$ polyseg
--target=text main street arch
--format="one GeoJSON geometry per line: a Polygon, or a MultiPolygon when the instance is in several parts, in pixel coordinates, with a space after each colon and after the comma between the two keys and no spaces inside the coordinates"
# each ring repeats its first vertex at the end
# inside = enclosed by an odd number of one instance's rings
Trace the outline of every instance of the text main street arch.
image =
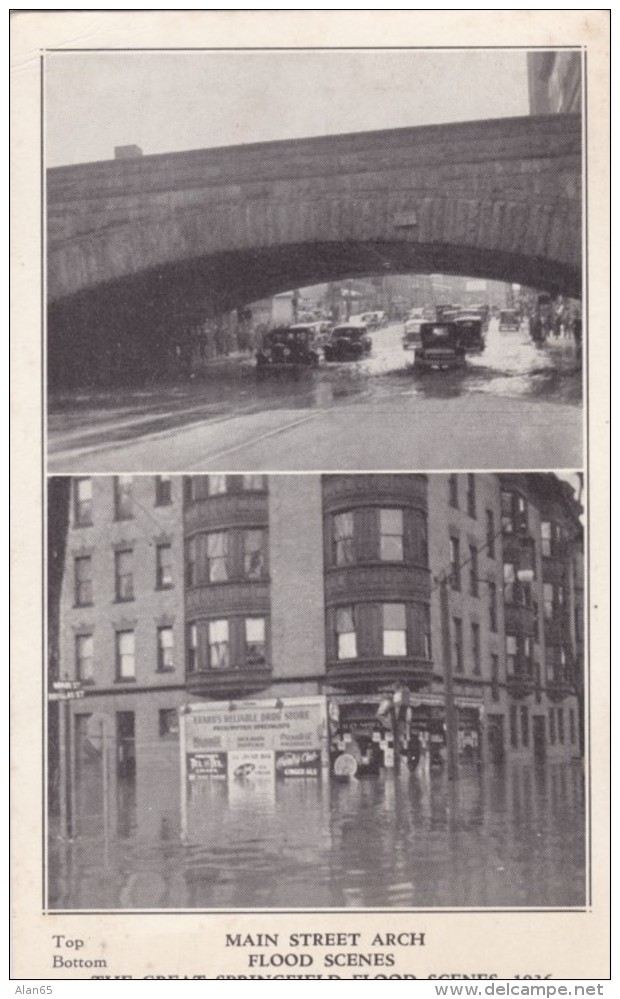
{"type": "Polygon", "coordinates": [[[576,115],[549,115],[430,126],[166,154],[51,169],[47,178],[48,242],[48,298],[51,306],[102,289],[113,295],[131,287],[136,295],[167,287],[201,289],[206,300],[223,309],[299,285],[380,271],[438,271],[512,281],[578,297],[581,283],[581,118],[576,115]]]}

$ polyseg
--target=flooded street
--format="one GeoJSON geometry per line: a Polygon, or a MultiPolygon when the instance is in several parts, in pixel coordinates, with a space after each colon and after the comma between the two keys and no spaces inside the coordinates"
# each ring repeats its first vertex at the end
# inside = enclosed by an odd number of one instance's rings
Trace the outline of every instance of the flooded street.
{"type": "Polygon", "coordinates": [[[118,781],[113,801],[106,803],[108,833],[105,826],[101,784],[93,773],[77,783],[74,842],[60,839],[52,827],[49,851],[49,906],[53,909],[220,909],[570,907],[585,905],[585,829],[582,767],[576,763],[536,769],[523,765],[505,769],[462,767],[459,781],[449,784],[442,771],[411,774],[405,766],[401,772],[338,783],[298,779],[268,785],[231,787],[213,780],[194,784],[188,804],[186,837],[182,837],[178,782],[172,753],[138,774],[137,782],[118,781]]]}
{"type": "Polygon", "coordinates": [[[220,358],[198,377],[181,384],[99,392],[95,389],[51,398],[49,416],[49,462],[51,471],[99,471],[112,464],[119,470],[148,466],[176,470],[203,467],[225,456],[246,467],[296,468],[299,447],[318,446],[316,467],[328,467],[330,450],[337,441],[337,466],[376,467],[380,455],[390,467],[412,467],[421,461],[427,467],[450,466],[452,455],[437,450],[444,429],[450,436],[459,425],[459,450],[481,445],[478,420],[506,433],[523,467],[545,467],[546,452],[553,450],[555,464],[580,465],[582,375],[572,339],[552,338],[541,348],[533,344],[524,326],[519,332],[500,332],[492,320],[484,354],[469,356],[465,370],[421,373],[413,372],[413,353],[402,348],[402,322],[372,332],[372,355],[356,363],[321,363],[318,370],[273,374],[259,381],[251,354],[220,358]],[[434,434],[433,461],[428,461],[406,432],[413,429],[434,434]],[[370,438],[360,449],[353,430],[362,419],[370,438]],[[401,457],[395,461],[388,452],[396,431],[401,457]],[[539,456],[531,453],[532,437],[544,434],[539,456]],[[330,449],[320,444],[324,434],[330,435],[330,449]],[[260,448],[268,440],[268,457],[260,448]]]}

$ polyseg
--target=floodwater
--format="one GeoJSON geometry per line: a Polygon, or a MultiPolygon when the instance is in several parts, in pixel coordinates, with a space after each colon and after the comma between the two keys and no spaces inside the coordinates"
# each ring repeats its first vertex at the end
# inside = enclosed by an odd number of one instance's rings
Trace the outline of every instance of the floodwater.
{"type": "Polygon", "coordinates": [[[585,833],[583,769],[579,763],[551,765],[540,769],[521,765],[504,768],[461,766],[459,780],[449,783],[444,773],[391,773],[338,783],[303,778],[260,785],[206,781],[193,785],[187,805],[186,827],[182,835],[180,793],[172,758],[167,771],[161,760],[133,781],[116,781],[103,818],[102,786],[94,776],[77,782],[73,841],[58,836],[53,823],[48,851],[50,909],[231,909],[396,908],[577,907],[585,905],[585,833]]]}
{"type": "Polygon", "coordinates": [[[421,373],[413,371],[413,352],[402,350],[403,323],[397,323],[372,333],[373,353],[356,363],[327,363],[295,374],[283,372],[258,380],[252,355],[216,359],[201,375],[180,384],[148,386],[99,391],[95,388],[50,396],[49,420],[50,452],[79,451],[106,444],[136,441],[179,428],[222,421],[234,416],[252,417],[269,411],[326,409],[332,406],[416,397],[453,398],[481,392],[499,397],[538,399],[580,405],[582,393],[582,372],[573,339],[551,338],[542,347],[533,344],[524,325],[519,332],[499,332],[497,321],[492,319],[483,355],[469,355],[465,370],[421,373]]]}

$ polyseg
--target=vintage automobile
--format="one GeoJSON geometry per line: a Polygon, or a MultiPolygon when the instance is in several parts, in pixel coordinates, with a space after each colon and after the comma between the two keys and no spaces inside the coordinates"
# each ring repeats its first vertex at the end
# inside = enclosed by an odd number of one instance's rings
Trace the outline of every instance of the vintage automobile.
{"type": "Polygon", "coordinates": [[[519,315],[516,310],[510,309],[512,310],[500,310],[499,317],[499,331],[519,331],[521,326],[519,315]]]}
{"type": "Polygon", "coordinates": [[[448,370],[452,368],[463,368],[466,363],[465,349],[461,346],[459,329],[454,322],[439,322],[435,323],[423,323],[421,329],[422,346],[416,349],[414,357],[414,367],[418,370],[448,370]]]}
{"type": "Polygon", "coordinates": [[[460,337],[460,343],[466,353],[480,353],[485,350],[486,343],[483,331],[483,322],[478,314],[462,313],[455,318],[454,323],[459,331],[460,337]]]}
{"type": "Polygon", "coordinates": [[[357,360],[372,351],[372,341],[368,334],[365,325],[342,324],[333,328],[329,341],[324,345],[324,356],[326,361],[346,361],[357,360]]]}
{"type": "Polygon", "coordinates": [[[366,326],[366,328],[370,330],[377,329],[387,324],[387,318],[384,311],[372,311],[350,318],[357,324],[366,326]]]}
{"type": "Polygon", "coordinates": [[[425,310],[421,308],[417,308],[411,310],[404,324],[404,332],[402,340],[403,349],[408,350],[414,349],[421,346],[421,328],[424,321],[428,318],[424,315],[425,310]]]}
{"type": "Polygon", "coordinates": [[[256,354],[257,372],[263,374],[271,370],[275,371],[290,370],[296,371],[304,367],[317,367],[320,360],[320,354],[313,325],[304,325],[274,328],[265,334],[262,345],[256,354]]]}

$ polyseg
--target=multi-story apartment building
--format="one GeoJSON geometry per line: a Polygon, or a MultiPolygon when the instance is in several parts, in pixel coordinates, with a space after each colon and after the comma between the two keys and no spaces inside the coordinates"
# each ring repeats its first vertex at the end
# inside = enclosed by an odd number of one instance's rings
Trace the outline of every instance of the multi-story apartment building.
{"type": "Polygon", "coordinates": [[[203,700],[236,701],[324,695],[328,700],[334,747],[352,733],[382,742],[405,750],[413,734],[427,734],[440,757],[447,723],[446,697],[453,698],[458,753],[481,763],[563,761],[579,756],[583,683],[583,544],[579,505],[571,486],[552,475],[418,474],[344,475],[229,475],[74,478],[60,611],[60,676],[81,682],[84,698],[70,702],[69,767],[87,767],[101,724],[114,744],[115,778],[173,773],[178,761],[178,707],[203,700]]]}

